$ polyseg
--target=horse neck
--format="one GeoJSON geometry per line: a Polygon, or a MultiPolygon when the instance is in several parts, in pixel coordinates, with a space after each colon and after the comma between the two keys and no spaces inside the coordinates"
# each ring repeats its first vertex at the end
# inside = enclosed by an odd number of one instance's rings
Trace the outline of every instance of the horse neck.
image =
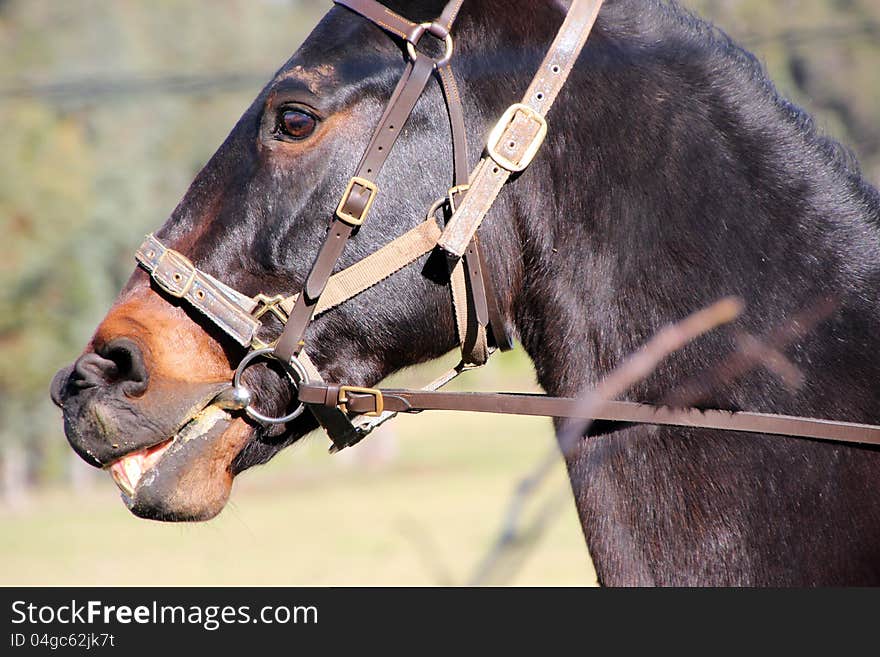
{"type": "MultiPolygon", "coordinates": [[[[816,133],[808,117],[782,100],[753,59],[714,31],[677,10],[659,13],[641,3],[615,2],[607,5],[580,63],[550,115],[551,134],[540,160],[512,188],[485,229],[502,287],[515,286],[509,309],[524,346],[533,358],[541,384],[554,394],[574,394],[615,366],[665,324],[680,319],[727,294],[741,295],[749,305],[749,327],[759,335],[828,293],[850,294],[853,279],[866,283],[878,269],[880,202],[841,147],[816,133]],[[518,258],[503,257],[511,232],[518,236],[518,258]]],[[[666,381],[655,381],[656,391],[684,372],[668,368],[666,381]]],[[[721,332],[712,346],[725,352],[730,335],[721,332]]]]}
{"type": "MultiPolygon", "coordinates": [[[[553,395],[578,395],[664,326],[730,293],[743,297],[748,310],[734,328],[716,331],[667,360],[651,378],[628,393],[632,400],[663,400],[679,383],[714,367],[737,346],[737,332],[764,337],[825,296],[839,303],[835,316],[785,352],[804,375],[805,385],[793,392],[769,371],[752,372],[700,401],[708,405],[873,423],[880,419],[880,353],[878,287],[880,283],[880,200],[840,147],[815,133],[807,117],[781,100],[753,60],[698,22],[686,20],[673,4],[620,0],[607,3],[582,60],[549,117],[551,133],[538,160],[504,192],[480,232],[496,285],[543,387],[553,395]]],[[[583,442],[566,459],[578,511],[600,580],[607,584],[803,585],[807,583],[875,582],[880,529],[875,506],[863,503],[876,485],[880,462],[876,453],[788,439],[744,441],[740,435],[616,425],[606,434],[583,442]]],[[[511,102],[510,91],[485,84],[483,112],[497,117],[499,97],[511,102]]]]}

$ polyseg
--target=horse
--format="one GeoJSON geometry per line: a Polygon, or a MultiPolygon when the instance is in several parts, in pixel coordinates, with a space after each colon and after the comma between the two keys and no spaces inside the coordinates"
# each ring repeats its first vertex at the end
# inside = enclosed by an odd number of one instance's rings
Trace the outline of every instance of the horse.
{"type": "MultiPolygon", "coordinates": [[[[769,369],[699,380],[699,405],[872,423],[880,421],[880,336],[880,198],[845,148],[820,132],[808,114],[781,97],[756,59],[716,28],[670,0],[607,0],[580,58],[548,119],[551,130],[537,159],[503,193],[479,231],[501,318],[531,357],[540,384],[550,395],[574,396],[595,385],[662,327],[728,294],[743,299],[747,311],[734,323],[706,335],[673,355],[622,398],[662,403],[741,351],[743,335],[761,339],[789,330],[776,352],[801,375],[796,387],[769,369]]],[[[584,535],[602,585],[820,586],[880,583],[880,505],[872,494],[880,473],[877,449],[781,437],[694,429],[605,423],[595,425],[565,460],[584,535]]],[[[344,7],[334,6],[255,100],[192,185],[156,236],[208,273],[247,295],[300,291],[332,214],[407,59],[403,45],[344,7]]],[[[192,414],[227,384],[246,352],[198,313],[165,293],[139,268],[130,278],[79,359],[54,377],[51,396],[63,410],[66,435],[73,449],[96,468],[124,461],[133,481],[122,497],[136,516],[161,521],[205,521],[223,510],[236,474],[267,461],[318,426],[308,413],[284,426],[265,427],[231,411],[205,432],[191,430],[192,414]]],[[[313,322],[306,337],[310,356],[325,379],[369,386],[403,368],[438,358],[458,345],[445,268],[434,252],[313,322]]],[[[529,82],[566,11],[567,0],[465,0],[455,28],[455,63],[474,163],[494,122],[529,82]]],[[[383,192],[338,264],[346,268],[413,227],[450,180],[452,151],[442,89],[432,82],[411,116],[378,182],[383,192]]],[[[282,413],[293,395],[268,368],[248,372],[266,412],[282,413]]],[[[439,0],[386,0],[386,6],[416,22],[433,20],[443,7],[439,0]]]]}

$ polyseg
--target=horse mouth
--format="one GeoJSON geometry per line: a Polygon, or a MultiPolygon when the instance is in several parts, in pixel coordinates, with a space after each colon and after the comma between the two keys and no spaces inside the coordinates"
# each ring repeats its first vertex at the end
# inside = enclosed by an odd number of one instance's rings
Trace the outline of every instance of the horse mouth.
{"type": "Polygon", "coordinates": [[[176,438],[176,436],[158,445],[129,454],[116,461],[106,468],[109,472],[113,480],[124,496],[130,499],[134,497],[136,489],[144,474],[158,464],[176,438]]]}
{"type": "MultiPolygon", "coordinates": [[[[225,503],[224,492],[211,494],[209,490],[199,490],[196,482],[207,469],[216,477],[219,469],[226,470],[226,463],[218,468],[213,455],[222,449],[227,433],[235,419],[228,411],[210,404],[192,417],[171,437],[150,447],[126,454],[105,468],[121,492],[122,499],[129,511],[143,518],[164,521],[182,521],[205,520],[216,515],[225,503]]],[[[221,483],[220,490],[229,488],[221,483]]]]}
{"type": "Polygon", "coordinates": [[[216,395],[211,395],[211,401],[200,403],[199,410],[180,423],[179,427],[172,436],[149,447],[128,453],[104,468],[110,475],[122,493],[126,503],[133,499],[140,483],[144,480],[146,475],[153,471],[176,444],[205,437],[216,424],[222,420],[231,420],[231,415],[216,405],[216,395]]]}

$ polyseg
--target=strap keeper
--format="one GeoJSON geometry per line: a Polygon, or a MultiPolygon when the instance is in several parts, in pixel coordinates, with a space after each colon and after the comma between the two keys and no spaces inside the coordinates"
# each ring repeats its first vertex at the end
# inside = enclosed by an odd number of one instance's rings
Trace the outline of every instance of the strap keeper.
{"type": "Polygon", "coordinates": [[[465,194],[470,188],[470,184],[462,184],[450,188],[448,192],[448,197],[450,208],[452,215],[456,212],[458,205],[457,200],[457,196],[465,194]]]}
{"type": "Polygon", "coordinates": [[[353,177],[349,182],[337,209],[336,214],[339,219],[353,227],[358,227],[362,225],[367,217],[370,211],[378,193],[378,187],[374,182],[360,177],[353,177]],[[365,190],[369,193],[366,202],[362,203],[358,201],[353,208],[351,202],[356,188],[359,188],[359,192],[365,190]]]}
{"type": "Polygon", "coordinates": [[[548,127],[546,120],[543,115],[528,105],[521,103],[517,103],[508,108],[490,134],[487,145],[487,152],[490,158],[499,166],[511,173],[523,172],[529,166],[540,149],[547,135],[548,127]],[[518,143],[512,133],[515,122],[520,115],[537,124],[537,130],[531,135],[529,143],[525,145],[518,143]]]}

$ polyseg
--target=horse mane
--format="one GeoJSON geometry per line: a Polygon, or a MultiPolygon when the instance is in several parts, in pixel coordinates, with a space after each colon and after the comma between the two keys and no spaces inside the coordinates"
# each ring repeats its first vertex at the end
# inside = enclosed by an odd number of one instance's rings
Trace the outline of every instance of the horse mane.
{"type": "MultiPolygon", "coordinates": [[[[628,48],[656,49],[658,45],[668,44],[668,55],[698,53],[717,74],[736,80],[741,84],[750,84],[757,93],[755,97],[767,101],[775,108],[778,117],[797,130],[822,158],[824,163],[850,178],[873,203],[880,202],[877,190],[864,183],[859,162],[852,150],[827,134],[810,114],[784,97],[771,80],[765,67],[758,58],[739,44],[722,29],[685,7],[677,0],[606,0],[598,22],[600,32],[617,41],[626,41],[628,48]]],[[[477,12],[483,16],[490,15],[495,22],[529,32],[534,30],[527,20],[533,12],[536,0],[522,0],[522,10],[513,8],[511,0],[481,0],[478,4],[466,0],[462,9],[463,14],[477,12]]],[[[446,0],[384,0],[385,5],[414,21],[430,20],[442,10],[446,0]]],[[[546,0],[546,4],[554,9],[560,20],[572,0],[546,0]]]]}

